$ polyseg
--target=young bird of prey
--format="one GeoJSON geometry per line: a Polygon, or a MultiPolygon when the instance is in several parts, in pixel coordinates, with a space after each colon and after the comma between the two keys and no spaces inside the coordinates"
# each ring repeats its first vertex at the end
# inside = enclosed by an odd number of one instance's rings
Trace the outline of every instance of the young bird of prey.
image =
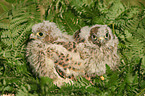
{"type": "Polygon", "coordinates": [[[77,51],[75,42],[73,42],[73,36],[67,35],[66,33],[62,33],[57,27],[55,23],[47,21],[43,21],[42,23],[35,24],[32,28],[32,33],[30,36],[30,42],[28,42],[27,47],[26,55],[27,57],[27,61],[31,64],[29,65],[33,68],[33,72],[39,75],[40,77],[45,76],[49,77],[49,78],[53,79],[53,83],[59,86],[63,85],[63,82],[68,83],[72,82],[77,76],[82,76],[85,74],[84,71],[84,67],[82,64],[83,60],[80,59],[80,55],[77,51]]]}
{"type": "Polygon", "coordinates": [[[85,72],[88,77],[89,78],[97,76],[95,75],[102,76],[106,71],[106,63],[111,69],[115,69],[119,62],[119,58],[117,54],[117,50],[118,40],[116,36],[112,32],[110,28],[105,25],[95,25],[91,27],[86,26],[75,32],[74,37],[74,38],[77,43],[77,51],[79,52],[80,56],[80,57],[83,61],[83,65],[85,66],[85,72]]]}

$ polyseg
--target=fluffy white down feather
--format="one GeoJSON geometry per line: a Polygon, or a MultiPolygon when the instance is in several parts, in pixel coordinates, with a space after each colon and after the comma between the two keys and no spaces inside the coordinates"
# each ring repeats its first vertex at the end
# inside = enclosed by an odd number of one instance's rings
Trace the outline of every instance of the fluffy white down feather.
{"type": "MultiPolygon", "coordinates": [[[[106,64],[112,69],[113,69],[119,64],[118,60],[119,62],[119,57],[117,53],[118,38],[114,35],[109,27],[106,26],[108,25],[95,25],[91,27],[86,26],[84,27],[80,30],[81,32],[79,33],[80,37],[80,38],[84,38],[87,41],[79,43],[77,46],[78,51],[79,51],[82,56],[84,61],[84,65],[86,66],[85,69],[86,73],[90,76],[95,75],[100,75],[98,76],[105,74],[106,72],[106,64]],[[88,37],[90,36],[90,32],[92,28],[94,28],[95,27],[101,27],[97,30],[101,32],[107,31],[108,31],[111,37],[111,39],[106,42],[105,45],[100,46],[100,47],[97,45],[91,42],[88,37]]],[[[101,34],[103,33],[99,33],[101,34]]]]}

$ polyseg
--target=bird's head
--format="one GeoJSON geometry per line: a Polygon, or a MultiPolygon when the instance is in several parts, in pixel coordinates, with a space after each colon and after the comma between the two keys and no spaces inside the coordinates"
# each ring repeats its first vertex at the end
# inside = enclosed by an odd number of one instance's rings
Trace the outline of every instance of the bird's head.
{"type": "Polygon", "coordinates": [[[56,40],[57,40],[58,37],[61,36],[61,32],[57,27],[55,24],[55,23],[47,21],[43,21],[42,23],[35,24],[32,28],[32,32],[30,36],[30,39],[41,40],[39,41],[47,43],[51,43],[56,40]]]}
{"type": "Polygon", "coordinates": [[[113,38],[112,32],[110,28],[104,25],[99,25],[91,27],[90,32],[89,41],[99,46],[102,46],[103,45],[113,38]]]}

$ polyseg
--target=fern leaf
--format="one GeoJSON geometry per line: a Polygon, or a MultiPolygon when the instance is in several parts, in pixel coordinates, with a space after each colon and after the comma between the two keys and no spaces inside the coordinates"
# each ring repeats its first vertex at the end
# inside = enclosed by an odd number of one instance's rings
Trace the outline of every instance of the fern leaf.
{"type": "Polygon", "coordinates": [[[112,5],[109,10],[109,11],[106,16],[109,18],[107,19],[114,20],[116,19],[114,18],[116,18],[120,15],[125,11],[125,9],[123,5],[120,1],[121,0],[114,0],[113,4],[112,5]]]}
{"type": "Polygon", "coordinates": [[[10,24],[4,23],[0,23],[0,28],[4,29],[8,29],[8,25],[10,24]]]}
{"type": "Polygon", "coordinates": [[[28,27],[22,31],[21,32],[18,38],[15,40],[14,45],[17,46],[20,44],[23,44],[25,42],[22,40],[26,39],[26,32],[30,31],[32,27],[32,24],[26,26],[28,26],[28,27]]]}

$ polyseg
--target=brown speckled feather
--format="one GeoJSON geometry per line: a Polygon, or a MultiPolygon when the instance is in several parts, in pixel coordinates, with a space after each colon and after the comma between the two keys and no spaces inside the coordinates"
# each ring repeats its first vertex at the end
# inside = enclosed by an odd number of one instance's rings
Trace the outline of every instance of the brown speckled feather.
{"type": "Polygon", "coordinates": [[[64,47],[69,51],[73,52],[77,52],[76,46],[77,44],[78,43],[74,42],[68,41],[70,42],[54,42],[54,44],[62,45],[64,47]]]}
{"type": "MultiPolygon", "coordinates": [[[[75,73],[76,72],[80,72],[82,71],[84,73],[82,69],[80,69],[80,66],[82,66],[80,61],[75,60],[68,52],[68,54],[64,54],[61,52],[56,52],[56,51],[52,49],[47,49],[49,50],[49,54],[47,55],[49,55],[53,53],[54,53],[54,55],[57,55],[57,58],[54,58],[55,68],[58,73],[62,78],[66,78],[75,79],[76,76],[73,75],[75,74],[69,73],[70,74],[66,73],[70,71],[75,73]]],[[[76,43],[74,42],[55,42],[52,44],[57,44],[62,46],[69,52],[77,54],[76,51],[77,53],[76,48],[76,43]]],[[[55,56],[51,56],[53,57],[55,56]]]]}
{"type": "Polygon", "coordinates": [[[85,42],[85,39],[80,37],[81,30],[79,30],[75,32],[74,36],[73,36],[75,41],[78,43],[85,42]]]}

